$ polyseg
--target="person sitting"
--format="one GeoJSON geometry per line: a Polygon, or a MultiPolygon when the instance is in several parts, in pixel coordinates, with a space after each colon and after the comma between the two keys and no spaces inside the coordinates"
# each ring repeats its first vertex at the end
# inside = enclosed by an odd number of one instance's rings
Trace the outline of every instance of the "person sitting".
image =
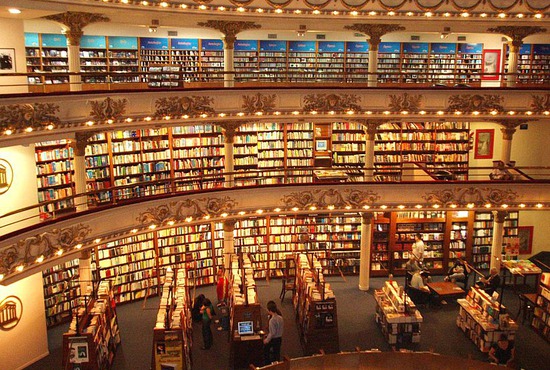
{"type": "Polygon", "coordinates": [[[499,338],[497,342],[492,344],[488,354],[491,362],[501,365],[513,366],[513,364],[515,357],[515,353],[514,342],[509,340],[506,334],[502,333],[499,338]]]}
{"type": "Polygon", "coordinates": [[[490,269],[490,274],[485,277],[482,277],[476,284],[476,286],[482,289],[487,293],[491,295],[496,291],[500,284],[500,278],[498,269],[494,267],[490,269]]]}
{"type": "Polygon", "coordinates": [[[457,281],[465,283],[468,275],[471,271],[470,267],[466,261],[462,257],[456,258],[454,263],[448,271],[447,276],[443,279],[446,281],[457,282],[457,281]]]}
{"type": "Polygon", "coordinates": [[[427,279],[427,276],[423,276],[423,271],[418,264],[414,256],[409,259],[409,260],[405,265],[405,269],[410,276],[410,280],[409,285],[413,288],[426,291],[429,291],[429,288],[425,284],[425,279],[427,279]]]}

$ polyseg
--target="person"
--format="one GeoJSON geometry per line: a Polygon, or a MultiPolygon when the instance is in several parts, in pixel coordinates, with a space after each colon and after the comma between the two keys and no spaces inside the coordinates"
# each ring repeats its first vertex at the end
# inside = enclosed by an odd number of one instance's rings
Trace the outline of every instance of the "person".
{"type": "Polygon", "coordinates": [[[211,329],[211,324],[213,313],[213,307],[211,301],[207,298],[205,298],[202,306],[200,311],[202,315],[202,324],[203,346],[201,349],[208,350],[213,344],[213,337],[211,329]]]}
{"type": "Polygon", "coordinates": [[[216,289],[218,302],[218,306],[223,302],[227,301],[229,286],[229,282],[225,274],[223,269],[219,269],[217,273],[217,284],[216,289]]]}
{"type": "Polygon", "coordinates": [[[422,266],[424,255],[425,245],[422,239],[422,237],[420,233],[416,233],[415,236],[415,242],[412,246],[412,254],[418,263],[421,268],[422,266]]]}
{"type": "Polygon", "coordinates": [[[515,357],[515,353],[514,342],[509,340],[506,334],[502,333],[496,343],[493,343],[489,351],[489,355],[490,361],[500,365],[505,365],[509,366],[513,365],[515,357]]]}
{"type": "Polygon", "coordinates": [[[276,361],[280,361],[280,356],[284,323],[282,315],[274,301],[270,301],[267,303],[267,307],[269,318],[268,329],[268,333],[263,341],[264,345],[264,364],[268,365],[276,361]]]}
{"type": "Polygon", "coordinates": [[[467,274],[469,274],[471,270],[469,264],[461,257],[456,258],[454,263],[448,271],[447,275],[443,280],[448,281],[454,282],[458,281],[465,282],[467,274]]]}
{"type": "Polygon", "coordinates": [[[200,311],[203,305],[205,298],[204,294],[201,294],[195,298],[191,311],[192,319],[193,322],[198,323],[202,321],[202,315],[200,311]]]}
{"type": "Polygon", "coordinates": [[[500,278],[498,268],[492,267],[489,275],[485,277],[482,277],[475,285],[482,289],[490,295],[491,295],[496,291],[500,284],[500,278]]]}
{"type": "Polygon", "coordinates": [[[423,275],[423,271],[418,264],[414,256],[413,255],[405,265],[406,272],[410,274],[410,286],[416,289],[424,290],[429,292],[429,288],[425,284],[425,280],[427,277],[423,275]]]}
{"type": "Polygon", "coordinates": [[[493,164],[493,170],[489,176],[491,180],[511,180],[512,176],[506,168],[504,162],[500,161],[494,161],[493,164]]]}

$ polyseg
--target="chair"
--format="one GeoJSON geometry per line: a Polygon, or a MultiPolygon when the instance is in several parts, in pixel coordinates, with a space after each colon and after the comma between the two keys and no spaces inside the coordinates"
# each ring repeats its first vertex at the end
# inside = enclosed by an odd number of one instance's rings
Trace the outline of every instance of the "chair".
{"type": "Polygon", "coordinates": [[[293,258],[286,258],[284,262],[283,272],[282,279],[282,286],[280,296],[281,302],[283,302],[285,296],[287,291],[291,291],[293,296],[296,290],[295,273],[295,262],[293,258]]]}
{"type": "Polygon", "coordinates": [[[522,325],[527,318],[530,322],[532,318],[534,313],[534,309],[536,305],[536,294],[527,294],[523,293],[518,295],[520,302],[518,311],[516,315],[515,320],[517,323],[521,313],[522,315],[522,325]]]}
{"type": "Polygon", "coordinates": [[[418,289],[415,288],[407,284],[406,289],[406,293],[415,304],[415,305],[420,306],[424,306],[430,303],[431,296],[430,292],[424,290],[418,289]]]}

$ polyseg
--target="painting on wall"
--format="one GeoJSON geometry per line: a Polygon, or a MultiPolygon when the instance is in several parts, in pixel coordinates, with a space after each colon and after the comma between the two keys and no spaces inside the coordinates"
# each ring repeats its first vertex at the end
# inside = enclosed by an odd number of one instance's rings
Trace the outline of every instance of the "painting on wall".
{"type": "Polygon", "coordinates": [[[483,71],[482,80],[500,80],[500,62],[501,54],[500,50],[496,49],[489,49],[483,50],[482,59],[482,64],[483,62],[482,69],[483,71]]]}
{"type": "Polygon", "coordinates": [[[533,232],[534,226],[518,226],[519,249],[519,254],[524,255],[532,253],[532,246],[533,232]]]}
{"type": "Polygon", "coordinates": [[[494,134],[494,129],[481,129],[476,131],[474,151],[474,159],[493,159],[494,134]]]}
{"type": "Polygon", "coordinates": [[[0,73],[14,73],[16,72],[15,63],[15,49],[0,49],[0,73]]]}

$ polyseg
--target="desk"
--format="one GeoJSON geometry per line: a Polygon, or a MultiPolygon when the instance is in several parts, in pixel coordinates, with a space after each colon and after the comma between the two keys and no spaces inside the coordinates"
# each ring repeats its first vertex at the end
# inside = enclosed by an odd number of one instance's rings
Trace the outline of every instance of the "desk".
{"type": "Polygon", "coordinates": [[[431,282],[426,284],[430,291],[437,299],[442,300],[446,298],[458,298],[463,296],[467,293],[463,289],[452,282],[431,282]]]}
{"type": "Polygon", "coordinates": [[[232,364],[234,369],[249,368],[250,363],[256,366],[262,366],[264,360],[263,357],[263,340],[261,335],[254,336],[255,339],[241,340],[241,337],[237,334],[235,334],[232,339],[232,343],[231,347],[232,351],[231,355],[232,359],[232,364]]]}

